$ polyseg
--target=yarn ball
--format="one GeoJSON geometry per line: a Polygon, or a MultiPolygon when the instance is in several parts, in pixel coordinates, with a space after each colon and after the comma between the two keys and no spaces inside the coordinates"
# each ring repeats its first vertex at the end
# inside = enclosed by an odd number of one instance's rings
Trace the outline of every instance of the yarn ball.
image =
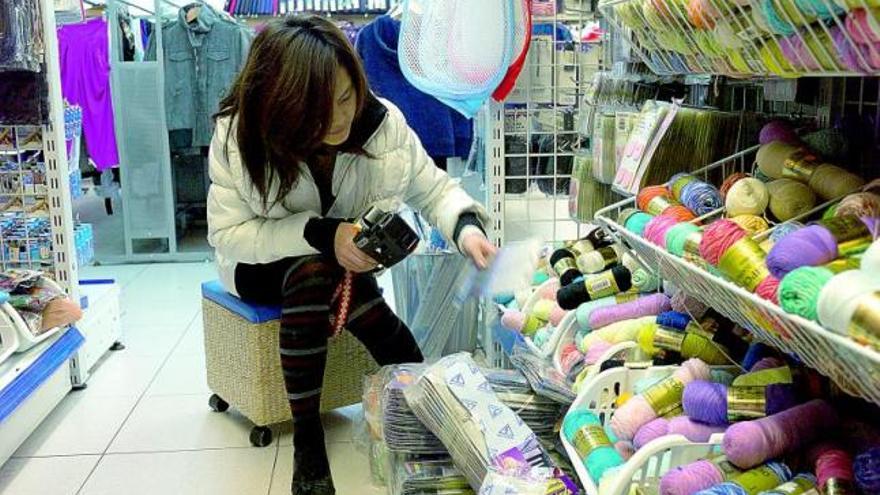
{"type": "Polygon", "coordinates": [[[824,200],[829,200],[837,198],[856,191],[863,187],[865,183],[864,179],[835,165],[827,164],[822,164],[816,168],[810,177],[809,186],[818,196],[824,200]]]}
{"type": "Polygon", "coordinates": [[[653,217],[652,215],[642,212],[636,212],[627,219],[624,227],[629,231],[637,235],[643,235],[646,227],[653,217]]]}
{"type": "MultiPolygon", "coordinates": [[[[828,129],[823,129],[806,134],[801,139],[809,148],[814,150],[827,159],[838,160],[844,160],[849,150],[849,144],[845,135],[841,130],[833,128],[828,129]]],[[[837,37],[841,30],[836,25],[830,28],[832,35],[832,39],[837,37]]],[[[844,44],[850,44],[844,40],[844,44]]],[[[835,39],[835,46],[838,41],[835,39]]]]}
{"type": "Polygon", "coordinates": [[[782,178],[773,181],[767,184],[767,189],[770,196],[768,207],[773,216],[782,222],[792,219],[812,209],[816,204],[817,198],[810,186],[791,179],[782,178]]]}
{"type": "Polygon", "coordinates": [[[624,463],[624,459],[614,447],[610,440],[604,432],[600,420],[594,413],[584,410],[579,410],[568,413],[563,423],[563,433],[569,442],[576,445],[575,439],[579,432],[585,430],[600,437],[600,441],[607,442],[608,446],[600,446],[588,452],[578,452],[584,465],[589,473],[592,479],[598,482],[607,471],[624,463]]]}
{"type": "Polygon", "coordinates": [[[724,435],[723,447],[728,460],[741,469],[748,469],[808,445],[827,432],[837,427],[839,420],[837,413],[827,402],[817,399],[765,418],[737,423],[731,426],[724,435]]]}
{"type": "Polygon", "coordinates": [[[621,304],[599,308],[592,312],[589,318],[590,327],[594,329],[599,329],[613,323],[625,320],[629,320],[651,315],[657,315],[665,311],[671,310],[670,298],[663,293],[658,293],[641,297],[633,301],[621,304]]]}
{"type": "Polygon", "coordinates": [[[577,256],[577,265],[583,274],[593,274],[598,273],[607,269],[620,261],[623,251],[617,244],[609,246],[606,246],[594,251],[577,256]]]}
{"type": "Polygon", "coordinates": [[[681,330],[685,330],[690,322],[692,321],[692,317],[686,313],[675,311],[665,311],[657,315],[656,323],[660,326],[681,330]]]}
{"type": "Polygon", "coordinates": [[[632,441],[633,445],[636,449],[640,449],[650,442],[658,438],[665,436],[669,433],[669,420],[661,417],[653,420],[640,427],[632,441]]]}
{"type": "Polygon", "coordinates": [[[769,229],[768,223],[762,217],[754,215],[739,215],[731,218],[731,220],[739,225],[750,234],[760,233],[769,229]]]}
{"type": "Polygon", "coordinates": [[[770,462],[765,465],[734,476],[732,480],[700,491],[696,495],[748,495],[772,489],[791,479],[792,473],[786,465],[778,462],[770,462]]]}
{"type": "Polygon", "coordinates": [[[552,253],[550,260],[550,264],[560,277],[561,286],[566,286],[572,283],[578,277],[582,275],[578,269],[575,262],[576,258],[574,254],[568,249],[558,249],[552,253]],[[564,263],[568,263],[568,267],[566,268],[564,263]]]}
{"type": "Polygon", "coordinates": [[[723,202],[719,190],[713,185],[703,181],[697,180],[693,180],[685,185],[681,190],[680,197],[680,201],[691,211],[699,216],[708,214],[723,206],[723,202]]]}
{"type": "Polygon", "coordinates": [[[687,238],[693,234],[701,231],[701,227],[688,222],[678,223],[667,230],[665,237],[665,248],[671,253],[677,256],[683,256],[685,251],[685,245],[687,238]]]}
{"type": "Polygon", "coordinates": [[[754,293],[761,298],[769,301],[778,304],[778,291],[780,280],[774,276],[770,275],[759,283],[757,287],[755,288],[754,293]]]}
{"type": "Polygon", "coordinates": [[[880,240],[875,240],[867,250],[863,254],[861,260],[861,270],[873,276],[880,277],[880,240]]]}
{"type": "Polygon", "coordinates": [[[859,192],[848,195],[841,200],[834,212],[834,216],[838,216],[853,215],[861,217],[880,217],[880,195],[869,192],[859,192]]]}
{"type": "Polygon", "coordinates": [[[819,488],[826,493],[826,484],[831,479],[850,482],[854,482],[853,461],[852,456],[845,450],[829,442],[825,442],[814,446],[807,454],[808,458],[813,459],[819,488]]]}
{"type": "Polygon", "coordinates": [[[758,150],[756,157],[756,162],[760,171],[765,175],[771,179],[777,179],[782,178],[786,159],[800,150],[799,146],[786,143],[779,141],[772,141],[761,146],[758,150]]]}
{"type": "Polygon", "coordinates": [[[863,493],[880,493],[880,447],[874,447],[857,455],[854,461],[853,466],[854,476],[857,484],[863,493]]]}
{"type": "MultiPolygon", "coordinates": [[[[646,398],[644,394],[640,394],[623,405],[613,416],[610,423],[612,429],[619,438],[625,440],[632,440],[638,429],[646,423],[656,418],[658,415],[646,398]]],[[[690,359],[681,365],[668,380],[672,383],[676,381],[685,385],[693,380],[702,379],[708,379],[710,372],[709,366],[698,359],[690,359]]],[[[681,389],[673,387],[664,394],[664,404],[679,404],[681,399],[681,389]]],[[[662,382],[654,387],[664,387],[662,382]]]]}
{"type": "Polygon", "coordinates": [[[682,205],[674,205],[667,208],[663,211],[662,215],[673,218],[679,222],[688,222],[696,218],[694,214],[691,210],[686,207],[682,205]]]}
{"type": "Polygon", "coordinates": [[[627,291],[632,287],[632,273],[626,267],[618,265],[607,271],[587,278],[582,282],[573,283],[560,289],[557,293],[557,299],[561,308],[567,310],[576,309],[581,303],[627,291]]]}
{"type": "Polygon", "coordinates": [[[770,240],[772,240],[774,244],[791,233],[796,231],[804,227],[804,225],[798,222],[792,221],[779,224],[774,227],[770,235],[770,240]]]}
{"type": "Polygon", "coordinates": [[[613,344],[603,341],[597,341],[587,351],[583,359],[585,365],[592,365],[598,363],[601,358],[613,347],[613,344]]]}
{"type": "Polygon", "coordinates": [[[733,217],[744,215],[762,215],[768,206],[770,199],[770,194],[765,184],[759,180],[751,177],[745,177],[735,182],[730,188],[726,196],[725,205],[728,216],[733,217]]]}
{"type": "Polygon", "coordinates": [[[763,145],[774,141],[778,141],[794,145],[800,142],[797,134],[789,123],[781,120],[774,120],[764,125],[759,134],[759,143],[763,145]]]}
{"type": "Polygon", "coordinates": [[[665,248],[666,246],[666,233],[679,222],[677,219],[671,216],[659,215],[650,220],[646,226],[643,234],[644,238],[656,245],[665,248]]]}
{"type": "Polygon", "coordinates": [[[724,474],[715,463],[709,460],[699,460],[688,464],[672,468],[663,475],[660,482],[660,495],[690,495],[719,484],[725,481],[724,474]]]}
{"type": "Polygon", "coordinates": [[[727,177],[723,182],[719,189],[722,199],[726,199],[728,193],[731,187],[737,182],[742,179],[748,178],[750,175],[740,172],[736,172],[727,177]]]}
{"type": "MultiPolygon", "coordinates": [[[[725,425],[732,421],[728,414],[728,387],[722,384],[699,380],[696,380],[686,385],[683,396],[682,402],[685,414],[692,419],[710,425],[725,425]]],[[[770,385],[765,388],[765,414],[770,415],[789,409],[797,403],[795,391],[790,385],[770,385]]]]}
{"type": "Polygon", "coordinates": [[[804,266],[817,266],[825,264],[837,258],[839,253],[836,239],[828,229],[821,225],[810,225],[795,232],[776,242],[767,257],[767,267],[774,276],[781,278],[796,268],[804,266]]]}
{"type": "Polygon", "coordinates": [[[564,374],[568,375],[575,366],[583,360],[583,356],[576,345],[573,343],[566,343],[563,347],[560,353],[560,365],[564,374]]]}
{"type": "Polygon", "coordinates": [[[880,277],[872,276],[864,270],[850,270],[836,275],[821,289],[817,306],[819,322],[826,327],[838,333],[846,335],[854,313],[860,303],[860,297],[880,289],[880,277]]]}
{"type": "Polygon", "coordinates": [[[831,279],[835,275],[831,271],[823,267],[804,266],[795,269],[784,276],[779,287],[778,297],[780,306],[787,312],[814,321],[818,321],[818,301],[821,290],[831,279]]]}
{"type": "Polygon", "coordinates": [[[666,208],[679,203],[664,185],[657,185],[655,186],[648,186],[641,189],[636,196],[636,203],[639,210],[655,215],[661,215],[666,208]]]}
{"type": "Polygon", "coordinates": [[[709,441],[713,435],[726,431],[727,426],[723,425],[719,426],[706,424],[698,422],[686,416],[680,416],[671,419],[668,424],[668,434],[678,434],[683,436],[693,442],[704,443],[709,441]]]}
{"type": "Polygon", "coordinates": [[[588,302],[581,305],[576,309],[576,320],[579,328],[583,330],[590,330],[592,329],[589,322],[592,312],[599,308],[618,304],[617,297],[611,296],[588,302]]]}

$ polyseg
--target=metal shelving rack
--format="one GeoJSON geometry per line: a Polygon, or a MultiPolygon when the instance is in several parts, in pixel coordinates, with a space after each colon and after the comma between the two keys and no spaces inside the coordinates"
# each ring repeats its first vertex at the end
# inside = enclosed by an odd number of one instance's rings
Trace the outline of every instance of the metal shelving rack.
{"type": "MultiPolygon", "coordinates": [[[[2,259],[2,269],[25,266],[47,270],[73,300],[79,300],[77,264],[74,241],[74,228],[64,130],[64,108],[61,90],[59,56],[53,0],[40,0],[44,69],[48,85],[49,123],[40,127],[42,146],[30,145],[28,150],[15,150],[16,161],[20,161],[23,156],[35,156],[41,153],[45,169],[45,190],[22,188],[19,200],[44,197],[47,202],[51,236],[51,256],[35,261],[30,255],[24,260],[2,259]]],[[[72,387],[70,361],[75,358],[76,345],[68,348],[69,356],[53,371],[45,375],[40,383],[20,405],[4,419],[4,426],[0,428],[0,461],[4,461],[61,400],[72,387]]],[[[17,378],[29,372],[31,363],[38,361],[56,342],[77,331],[72,329],[67,334],[61,332],[28,352],[13,355],[2,363],[0,381],[5,384],[14,384],[17,378]]],[[[23,241],[27,246],[34,240],[27,236],[23,241]]],[[[21,212],[21,218],[28,218],[28,212],[21,212]]],[[[16,134],[25,129],[15,128],[16,134]]],[[[24,184],[20,175],[19,184],[24,184]]],[[[41,216],[46,217],[45,209],[41,216]]]]}

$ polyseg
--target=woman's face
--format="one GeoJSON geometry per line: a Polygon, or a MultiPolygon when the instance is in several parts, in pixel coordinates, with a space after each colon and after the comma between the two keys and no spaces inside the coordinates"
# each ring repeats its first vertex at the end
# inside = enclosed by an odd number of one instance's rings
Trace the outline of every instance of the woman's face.
{"type": "Polygon", "coordinates": [[[335,89],[332,122],[330,127],[324,139],[325,144],[333,146],[339,145],[343,143],[348,139],[356,109],[356,97],[354,88],[351,79],[346,70],[340,67],[336,73],[335,89]]]}

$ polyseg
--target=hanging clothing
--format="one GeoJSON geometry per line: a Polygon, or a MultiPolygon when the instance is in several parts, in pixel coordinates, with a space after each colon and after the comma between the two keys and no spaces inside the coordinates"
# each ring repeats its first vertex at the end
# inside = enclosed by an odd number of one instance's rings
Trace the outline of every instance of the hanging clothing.
{"type": "Polygon", "coordinates": [[[84,23],[66,25],[58,29],[62,91],[63,96],[70,104],[80,106],[83,111],[83,133],[86,139],[88,153],[99,171],[118,165],[119,161],[111,93],[110,74],[109,35],[107,22],[101,18],[95,18],[84,23]]]}
{"type": "Polygon", "coordinates": [[[42,60],[42,36],[39,1],[35,0],[3,0],[0,4],[0,70],[21,70],[40,71],[42,60]]]}
{"type": "MultiPolygon", "coordinates": [[[[214,128],[213,116],[219,109],[220,100],[224,97],[244,63],[251,40],[250,30],[205,4],[191,4],[180,9],[177,20],[161,28],[165,75],[165,103],[168,131],[192,130],[191,147],[209,146],[214,128]],[[193,22],[187,22],[188,10],[195,7],[201,8],[193,22]]],[[[145,59],[156,60],[157,41],[154,34],[151,38],[145,59]]]]}
{"type": "Polygon", "coordinates": [[[453,157],[468,158],[473,140],[473,122],[430,95],[414,87],[403,75],[398,60],[398,41],[401,23],[389,16],[381,16],[363,28],[357,38],[356,47],[363,62],[367,77],[371,87],[376,94],[395,103],[405,115],[408,124],[416,132],[429,156],[433,158],[453,157]]]}

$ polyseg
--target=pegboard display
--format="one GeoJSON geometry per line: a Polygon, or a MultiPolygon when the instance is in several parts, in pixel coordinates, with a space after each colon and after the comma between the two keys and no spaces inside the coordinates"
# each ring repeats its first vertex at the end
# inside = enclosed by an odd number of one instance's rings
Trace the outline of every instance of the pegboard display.
{"type": "Polygon", "coordinates": [[[569,194],[577,155],[589,146],[588,139],[578,126],[582,113],[590,110],[584,104],[584,96],[595,72],[601,68],[603,54],[598,24],[590,12],[557,12],[551,8],[552,15],[533,16],[533,35],[525,65],[514,90],[505,102],[491,104],[485,114],[488,200],[495,219],[492,229],[493,240],[499,244],[533,237],[556,240],[576,237],[580,228],[570,213],[569,194]]]}

